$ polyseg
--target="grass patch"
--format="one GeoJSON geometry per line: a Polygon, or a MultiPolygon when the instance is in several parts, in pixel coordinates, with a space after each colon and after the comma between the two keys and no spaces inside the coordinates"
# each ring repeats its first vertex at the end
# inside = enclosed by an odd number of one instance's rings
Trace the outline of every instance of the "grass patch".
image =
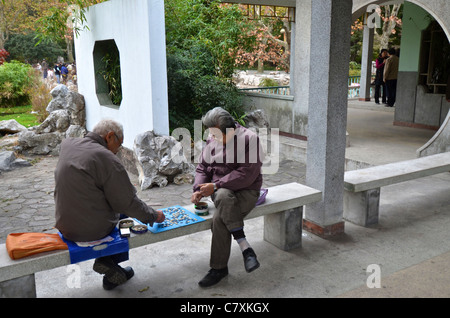
{"type": "Polygon", "coordinates": [[[19,123],[27,128],[30,127],[39,125],[40,123],[38,120],[36,115],[31,113],[32,109],[31,104],[26,106],[21,106],[6,108],[0,108],[0,121],[14,119],[19,123]]]}

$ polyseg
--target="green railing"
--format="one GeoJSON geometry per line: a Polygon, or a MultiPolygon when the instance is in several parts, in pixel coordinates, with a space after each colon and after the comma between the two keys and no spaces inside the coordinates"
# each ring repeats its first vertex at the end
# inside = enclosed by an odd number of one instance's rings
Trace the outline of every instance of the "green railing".
{"type": "Polygon", "coordinates": [[[290,86],[275,86],[273,87],[262,87],[250,88],[240,89],[240,91],[249,92],[254,92],[267,94],[280,95],[290,95],[290,86]]]}
{"type": "Polygon", "coordinates": [[[354,98],[359,97],[360,93],[360,85],[361,77],[359,76],[350,76],[348,80],[348,98],[354,98]]]}

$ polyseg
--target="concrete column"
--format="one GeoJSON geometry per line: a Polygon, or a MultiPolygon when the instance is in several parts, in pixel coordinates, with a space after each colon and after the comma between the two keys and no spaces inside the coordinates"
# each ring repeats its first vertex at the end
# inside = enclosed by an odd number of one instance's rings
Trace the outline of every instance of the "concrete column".
{"type": "Polygon", "coordinates": [[[291,35],[290,56],[290,95],[295,95],[295,87],[294,83],[295,71],[295,53],[296,47],[295,43],[296,29],[296,24],[295,22],[291,22],[291,35]]]}
{"type": "Polygon", "coordinates": [[[296,248],[301,247],[302,231],[303,207],[297,208],[278,213],[266,215],[264,217],[264,240],[283,250],[287,251],[296,248]]]}
{"type": "Polygon", "coordinates": [[[311,29],[311,0],[297,0],[296,5],[295,30],[292,35],[291,42],[295,42],[293,50],[294,58],[290,63],[295,65],[291,71],[293,76],[291,80],[291,93],[294,97],[292,113],[292,133],[298,135],[306,136],[307,132],[309,96],[310,55],[311,29]]]}
{"type": "Polygon", "coordinates": [[[367,25],[367,19],[368,13],[366,13],[364,20],[363,38],[362,53],[361,78],[360,85],[360,94],[359,101],[370,101],[371,99],[370,91],[371,85],[372,64],[373,52],[374,32],[374,28],[367,25]]]}
{"type": "Polygon", "coordinates": [[[32,274],[27,276],[21,277],[6,281],[0,282],[0,298],[36,298],[35,274],[32,274]]]}
{"type": "Polygon", "coordinates": [[[378,224],[379,212],[380,188],[376,188],[378,189],[373,189],[356,193],[348,191],[344,191],[344,217],[346,220],[358,225],[366,227],[371,225],[378,224]]]}
{"type": "Polygon", "coordinates": [[[308,135],[306,181],[308,186],[323,191],[323,201],[306,206],[304,223],[303,228],[323,237],[334,235],[344,231],[343,212],[343,186],[345,159],[347,112],[347,86],[349,66],[350,38],[350,30],[352,19],[352,0],[313,0],[311,4],[311,13],[310,74],[308,124],[308,135]]]}

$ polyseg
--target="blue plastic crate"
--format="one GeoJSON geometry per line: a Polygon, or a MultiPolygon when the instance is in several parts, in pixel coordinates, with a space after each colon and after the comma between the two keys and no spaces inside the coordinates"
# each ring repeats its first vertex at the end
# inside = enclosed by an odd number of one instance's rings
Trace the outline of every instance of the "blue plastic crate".
{"type": "Polygon", "coordinates": [[[129,246],[127,238],[122,238],[118,229],[114,228],[112,232],[108,235],[113,238],[113,241],[100,244],[95,246],[87,247],[79,247],[76,243],[65,238],[63,236],[60,232],[58,232],[60,236],[63,240],[68,246],[70,255],[70,259],[72,264],[91,259],[127,252],[129,251],[129,246]]]}

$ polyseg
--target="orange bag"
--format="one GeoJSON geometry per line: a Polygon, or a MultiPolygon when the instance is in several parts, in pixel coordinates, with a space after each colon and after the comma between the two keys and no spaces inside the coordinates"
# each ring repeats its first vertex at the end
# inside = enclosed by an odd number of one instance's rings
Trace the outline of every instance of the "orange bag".
{"type": "Polygon", "coordinates": [[[12,233],[7,235],[6,242],[6,248],[11,259],[19,259],[28,256],[43,252],[60,249],[68,249],[67,245],[61,238],[58,234],[32,233],[12,233]]]}

